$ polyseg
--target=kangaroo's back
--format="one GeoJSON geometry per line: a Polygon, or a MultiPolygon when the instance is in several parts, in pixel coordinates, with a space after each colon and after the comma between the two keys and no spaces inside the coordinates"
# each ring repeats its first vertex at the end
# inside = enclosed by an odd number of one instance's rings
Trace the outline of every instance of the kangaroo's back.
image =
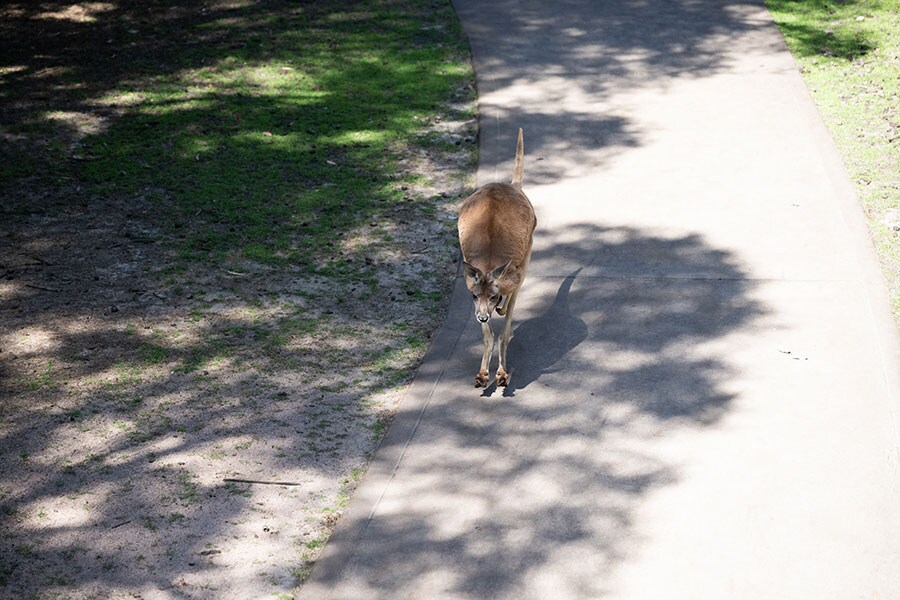
{"type": "Polygon", "coordinates": [[[531,249],[532,234],[537,224],[532,204],[522,190],[524,154],[523,133],[519,128],[513,177],[511,184],[493,183],[483,186],[464,201],[460,209],[458,224],[460,246],[466,262],[485,271],[489,271],[509,261],[518,267],[526,265],[531,249]]]}
{"type": "Polygon", "coordinates": [[[467,262],[486,271],[512,260],[517,267],[525,261],[531,249],[531,237],[536,225],[533,208],[526,195],[511,184],[487,184],[466,199],[461,207],[458,225],[461,250],[467,262]]]}

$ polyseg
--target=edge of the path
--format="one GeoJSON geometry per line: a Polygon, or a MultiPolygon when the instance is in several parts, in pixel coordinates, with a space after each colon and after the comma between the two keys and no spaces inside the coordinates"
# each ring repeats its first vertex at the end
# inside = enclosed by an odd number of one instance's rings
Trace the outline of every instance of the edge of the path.
{"type": "Polygon", "coordinates": [[[455,281],[447,317],[436,333],[428,350],[412,381],[400,402],[398,412],[372,458],[367,470],[308,578],[299,590],[298,600],[326,598],[330,588],[337,583],[344,569],[352,559],[357,543],[363,536],[372,518],[386,487],[390,484],[423,418],[435,398],[434,390],[443,377],[447,365],[464,331],[471,307],[465,296],[465,284],[458,271],[455,281]]]}

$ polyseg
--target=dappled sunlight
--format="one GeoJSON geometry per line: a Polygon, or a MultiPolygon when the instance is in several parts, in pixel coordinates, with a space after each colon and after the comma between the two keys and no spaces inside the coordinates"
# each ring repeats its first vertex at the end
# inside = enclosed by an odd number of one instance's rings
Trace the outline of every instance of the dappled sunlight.
{"type": "Polygon", "coordinates": [[[12,298],[16,296],[20,290],[21,286],[18,283],[10,281],[0,281],[0,297],[7,298],[12,298]]]}
{"type": "MultiPolygon", "coordinates": [[[[420,358],[425,341],[412,345],[407,338],[420,332],[362,320],[329,303],[317,303],[309,317],[304,316],[306,297],[296,304],[242,300],[226,294],[203,312],[190,316],[169,310],[157,315],[111,316],[84,321],[80,315],[54,317],[47,325],[16,328],[3,335],[37,344],[30,356],[17,346],[15,367],[26,366],[31,358],[52,357],[50,382],[65,382],[65,398],[51,406],[36,404],[27,412],[4,422],[3,436],[22,450],[21,465],[30,475],[17,493],[3,495],[4,504],[17,506],[18,526],[31,536],[33,551],[65,572],[77,572],[99,561],[106,575],[96,580],[102,586],[132,586],[131,579],[162,581],[141,566],[161,551],[171,556],[161,566],[165,573],[178,573],[185,586],[222,585],[217,565],[229,564],[228,575],[244,574],[234,589],[252,589],[261,584],[290,589],[304,543],[314,541],[319,521],[335,511],[336,480],[359,467],[358,459],[332,458],[346,448],[370,449],[399,398],[394,386],[420,358]],[[302,381],[293,371],[297,361],[321,361],[322,378],[302,381]],[[246,363],[242,346],[272,345],[271,359],[246,363]],[[299,511],[310,519],[284,529],[285,516],[299,511]],[[281,566],[267,571],[278,583],[260,579],[260,561],[281,566]],[[129,351],[110,356],[104,348],[124,345],[129,351]],[[83,359],[66,359],[84,348],[83,359]],[[41,437],[32,428],[50,426],[41,437]],[[262,483],[227,483],[228,478],[262,483]],[[90,548],[89,555],[71,548],[90,548]],[[336,313],[322,320],[324,310],[336,313]]],[[[20,388],[15,393],[21,403],[34,402],[34,393],[20,388]]]]}
{"type": "Polygon", "coordinates": [[[123,92],[116,91],[96,97],[90,103],[97,107],[120,108],[138,106],[146,101],[146,96],[142,93],[138,91],[131,91],[123,92]]]}
{"type": "Polygon", "coordinates": [[[384,130],[357,130],[342,133],[336,136],[332,136],[330,140],[335,143],[341,144],[370,143],[383,142],[387,140],[389,136],[388,132],[384,130]]]}
{"type": "Polygon", "coordinates": [[[212,0],[206,4],[211,8],[221,10],[237,10],[251,7],[258,3],[258,0],[212,0]]]}
{"type": "Polygon", "coordinates": [[[0,67],[0,77],[11,74],[23,72],[28,70],[30,68],[26,65],[5,65],[0,67]]]}
{"type": "Polygon", "coordinates": [[[3,334],[0,338],[0,347],[9,352],[30,356],[46,353],[52,353],[58,351],[62,344],[58,333],[42,325],[35,324],[3,334]]]}
{"type": "Polygon", "coordinates": [[[303,134],[289,132],[261,130],[262,131],[244,132],[233,136],[229,143],[265,145],[268,149],[278,151],[289,151],[303,142],[304,138],[303,134]]]}
{"type": "MultiPolygon", "coordinates": [[[[733,71],[743,72],[774,56],[770,50],[781,41],[771,36],[770,23],[758,16],[763,7],[751,2],[736,1],[713,5],[687,2],[667,3],[664,7],[651,3],[578,3],[577,10],[567,11],[564,4],[549,18],[538,3],[522,2],[514,6],[500,1],[483,7],[461,2],[459,9],[468,20],[479,79],[479,103],[485,129],[481,139],[483,161],[479,168],[480,183],[506,178],[511,169],[512,154],[504,148],[513,147],[516,128],[524,127],[526,151],[526,184],[551,184],[602,172],[631,150],[652,143],[662,123],[647,121],[631,108],[648,97],[665,103],[682,85],[733,71]],[[516,35],[485,36],[478,21],[509,20],[508,29],[516,35]],[[729,51],[729,40],[741,38],[741,52],[729,51]]],[[[777,67],[789,71],[794,65],[780,58],[777,67]]]]}
{"type": "Polygon", "coordinates": [[[108,125],[104,118],[99,118],[93,114],[84,112],[64,111],[53,111],[44,116],[45,119],[56,122],[60,125],[69,128],[75,135],[76,139],[80,139],[88,136],[101,134],[108,125]]]}
{"type": "MultiPolygon", "coordinates": [[[[37,69],[28,69],[32,71],[29,77],[36,80],[46,80],[52,82],[60,78],[68,76],[74,72],[74,68],[63,66],[53,66],[37,69]]],[[[57,90],[62,89],[76,89],[81,84],[75,83],[67,85],[56,85],[57,90]]]]}
{"type": "Polygon", "coordinates": [[[32,18],[39,19],[52,19],[69,21],[77,23],[93,23],[103,14],[117,9],[117,5],[109,2],[79,2],[55,11],[47,11],[35,14],[32,18]]]}
{"type": "MultiPolygon", "coordinates": [[[[419,381],[382,446],[373,487],[359,489],[361,505],[321,566],[325,574],[338,574],[357,593],[417,593],[439,582],[445,592],[470,597],[510,597],[536,590],[601,598],[611,591],[605,586],[626,560],[645,546],[649,532],[640,510],[650,502],[682,484],[689,474],[669,449],[681,440],[725,430],[745,409],[732,355],[721,351],[763,326],[767,312],[737,255],[709,244],[703,236],[579,222],[544,226],[541,232],[554,244],[536,246],[529,275],[517,302],[509,359],[513,377],[507,388],[470,389],[480,350],[480,334],[466,302],[456,305],[428,363],[441,370],[419,381]],[[432,364],[444,353],[449,358],[439,365],[432,364]]],[[[325,586],[339,582],[326,575],[325,586]]],[[[465,293],[458,280],[456,293],[465,293]]]]}
{"type": "MultiPolygon", "coordinates": [[[[66,499],[63,495],[59,497],[49,497],[38,502],[25,506],[24,510],[29,513],[29,518],[23,522],[23,527],[31,530],[35,533],[70,530],[75,529],[85,529],[96,524],[92,522],[91,512],[85,508],[83,498],[79,501],[66,499]]],[[[62,542],[59,546],[64,547],[62,542]]]]}

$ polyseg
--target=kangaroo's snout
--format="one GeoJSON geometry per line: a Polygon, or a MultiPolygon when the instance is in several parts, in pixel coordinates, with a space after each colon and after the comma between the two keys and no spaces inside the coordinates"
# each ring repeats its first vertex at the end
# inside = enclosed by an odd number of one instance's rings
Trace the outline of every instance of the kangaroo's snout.
{"type": "Polygon", "coordinates": [[[487,303],[480,299],[476,296],[474,304],[476,320],[481,323],[486,323],[490,321],[493,309],[490,303],[487,303]]]}

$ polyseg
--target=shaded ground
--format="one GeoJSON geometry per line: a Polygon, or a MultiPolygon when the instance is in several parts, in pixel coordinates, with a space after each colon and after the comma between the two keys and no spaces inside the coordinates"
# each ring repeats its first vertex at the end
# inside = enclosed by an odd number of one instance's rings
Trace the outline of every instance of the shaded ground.
{"type": "MultiPolygon", "coordinates": [[[[21,598],[154,598],[291,597],[348,499],[445,309],[455,268],[454,209],[474,170],[474,94],[448,4],[441,2],[374,2],[358,5],[231,1],[184,7],[176,3],[0,3],[0,147],[0,510],[0,595],[21,598]],[[374,32],[394,41],[379,68],[321,70],[341,43],[374,32]],[[396,101],[375,105],[356,79],[371,75],[396,101]],[[304,97],[290,97],[277,77],[295,77],[304,97]],[[446,72],[422,68],[436,60],[447,63],[446,72]],[[308,37],[318,57],[299,53],[308,37]],[[410,92],[409,84],[429,87],[428,95],[410,92]],[[359,110],[344,108],[355,92],[359,110]]],[[[361,43],[345,51],[356,60],[370,52],[361,43]]]]}

